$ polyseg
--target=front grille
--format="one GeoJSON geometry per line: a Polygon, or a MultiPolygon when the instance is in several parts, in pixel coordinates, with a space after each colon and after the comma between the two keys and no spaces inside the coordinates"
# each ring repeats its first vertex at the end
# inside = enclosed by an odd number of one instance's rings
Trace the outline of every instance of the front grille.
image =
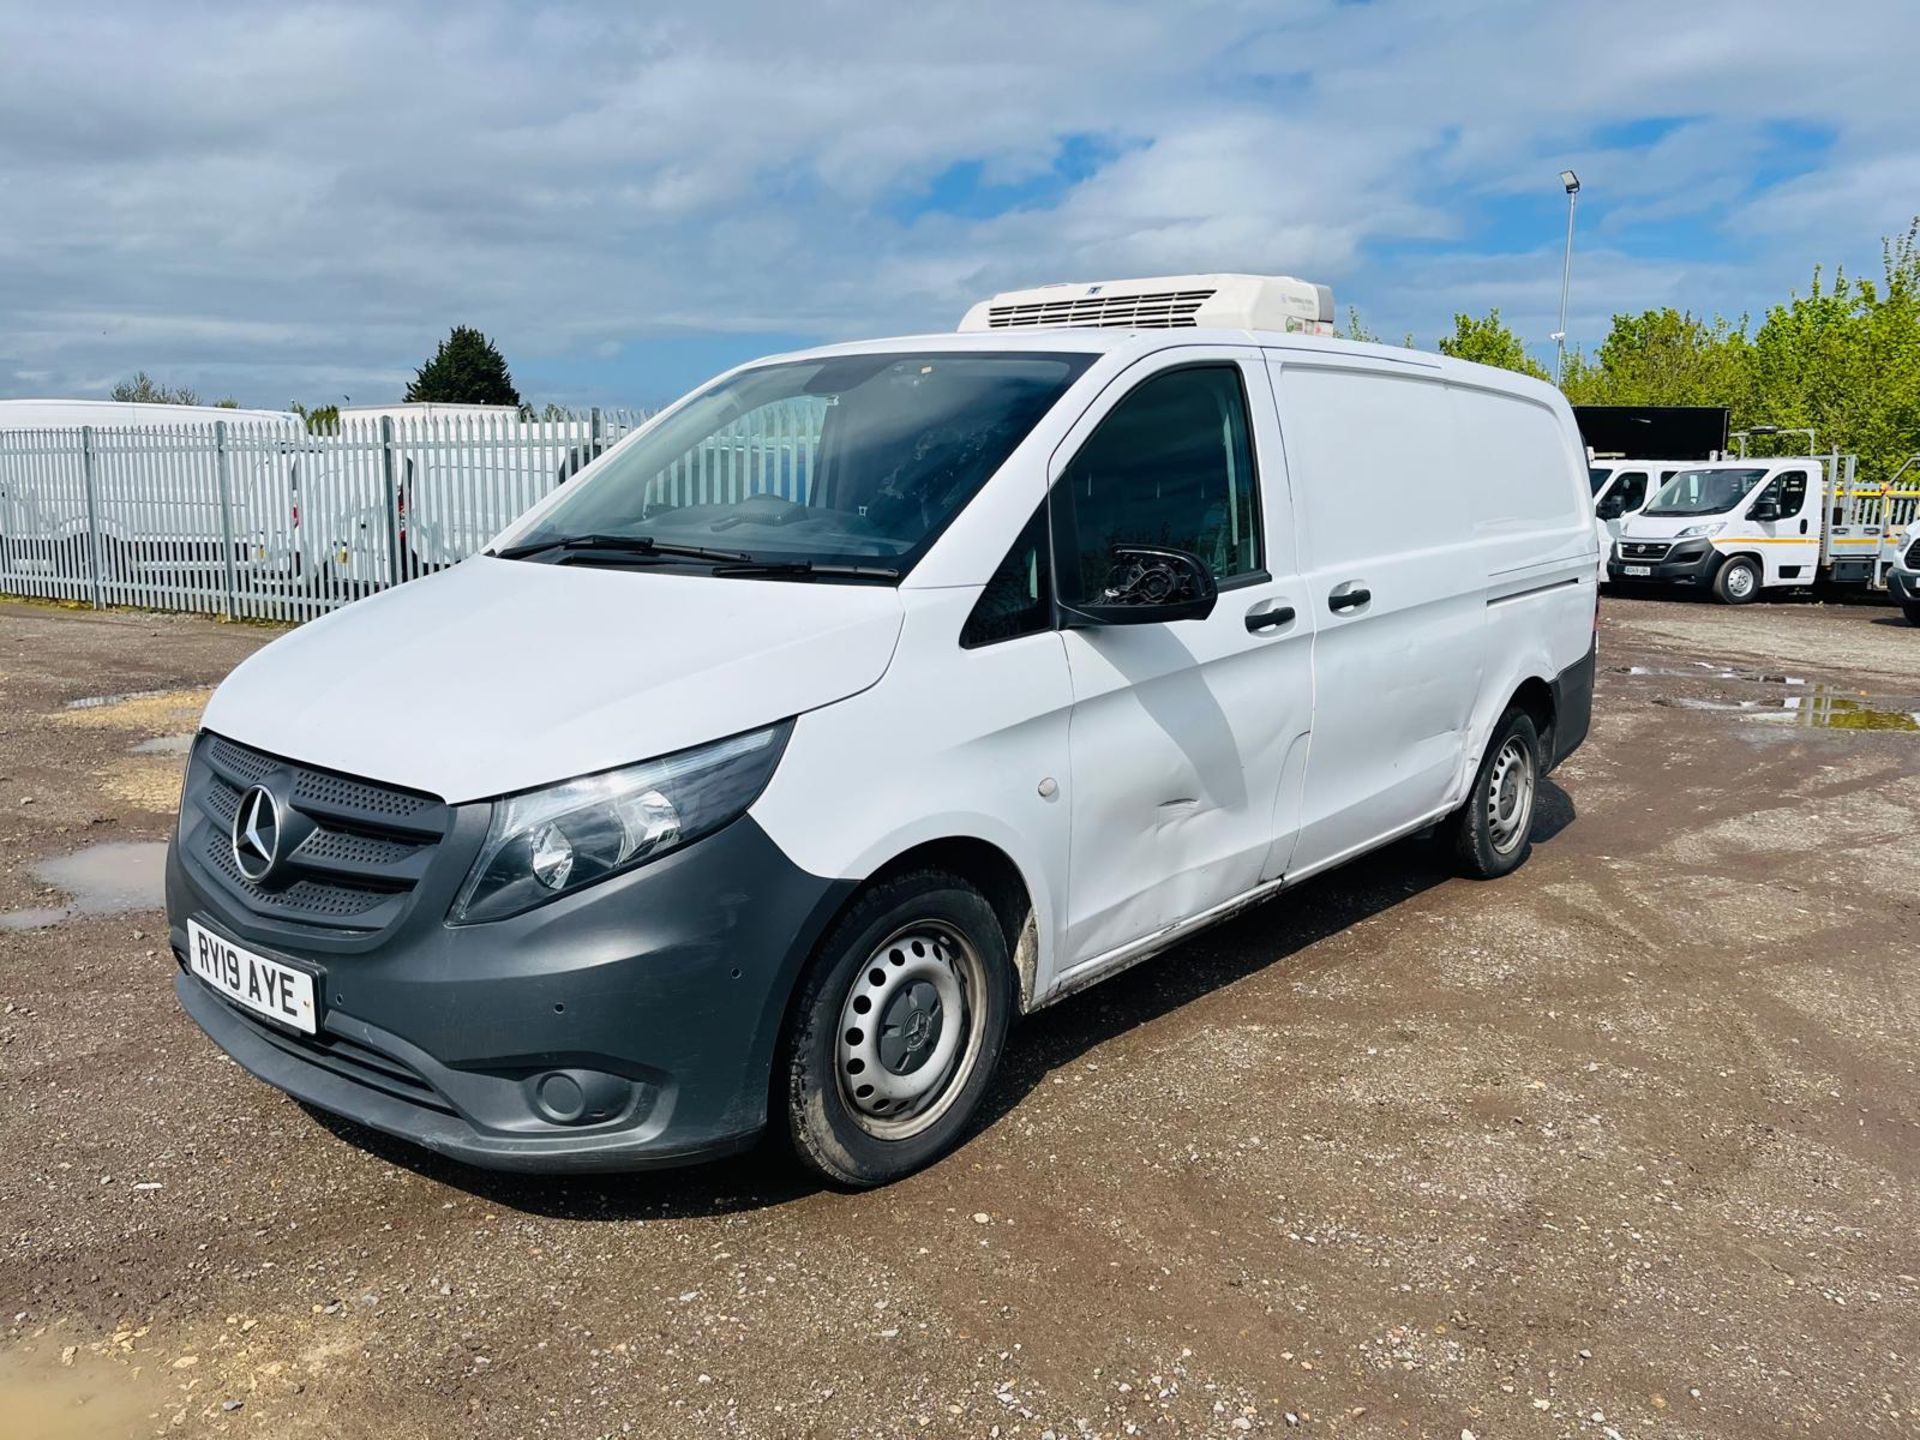
{"type": "Polygon", "coordinates": [[[1670,542],[1632,542],[1622,541],[1619,548],[1622,559],[1657,561],[1664,558],[1671,547],[1670,542]]]}
{"type": "Polygon", "coordinates": [[[1216,293],[1211,288],[1184,291],[1093,296],[1077,299],[990,306],[988,328],[1194,328],[1200,304],[1216,293]]]}
{"type": "Polygon", "coordinates": [[[432,796],[304,766],[206,732],[195,747],[185,801],[190,822],[197,810],[201,823],[188,830],[186,852],[198,860],[201,872],[245,909],[263,917],[337,929],[379,931],[398,917],[452,824],[452,810],[432,796]],[[292,845],[263,884],[243,875],[233,851],[233,825],[245,791],[263,784],[274,794],[283,811],[283,840],[292,845]]]}
{"type": "Polygon", "coordinates": [[[1920,538],[1916,538],[1906,551],[1904,558],[1904,567],[1910,570],[1920,570],[1920,538]]]}

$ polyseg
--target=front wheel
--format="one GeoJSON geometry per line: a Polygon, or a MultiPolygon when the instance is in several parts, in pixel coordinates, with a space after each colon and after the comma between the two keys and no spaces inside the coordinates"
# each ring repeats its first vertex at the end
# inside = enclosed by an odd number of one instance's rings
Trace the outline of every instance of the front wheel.
{"type": "Polygon", "coordinates": [[[1751,558],[1737,557],[1726,562],[1715,577],[1712,588],[1715,597],[1723,603],[1734,605],[1750,603],[1759,597],[1761,590],[1761,571],[1751,558]]]}
{"type": "Polygon", "coordinates": [[[956,875],[926,869],[886,880],[859,897],[824,940],[798,990],[783,1065],[788,1131],[797,1156],[808,1168],[839,1184],[865,1188],[891,1182],[930,1164],[965,1135],[997,1066],[1014,1004],[1010,959],[997,916],[981,892],[956,875]]]}
{"type": "Polygon", "coordinates": [[[1468,878],[1493,879],[1517,869],[1529,855],[1536,795],[1541,768],[1538,732],[1531,717],[1521,709],[1509,708],[1495,729],[1465,804],[1446,822],[1445,835],[1458,870],[1468,878]]]}

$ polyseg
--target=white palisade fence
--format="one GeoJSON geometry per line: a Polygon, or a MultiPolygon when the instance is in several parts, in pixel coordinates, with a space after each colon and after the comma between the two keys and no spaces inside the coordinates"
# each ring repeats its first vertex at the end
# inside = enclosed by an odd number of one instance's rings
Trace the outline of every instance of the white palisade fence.
{"type": "MultiPolygon", "coordinates": [[[[0,593],[297,622],[365,595],[459,562],[644,420],[641,411],[596,410],[555,420],[522,420],[511,414],[349,418],[335,433],[310,433],[298,425],[239,421],[175,427],[89,427],[49,430],[0,430],[0,593]]],[[[689,483],[801,490],[812,458],[796,417],[795,434],[730,455],[691,454],[683,463],[689,483]]]]}

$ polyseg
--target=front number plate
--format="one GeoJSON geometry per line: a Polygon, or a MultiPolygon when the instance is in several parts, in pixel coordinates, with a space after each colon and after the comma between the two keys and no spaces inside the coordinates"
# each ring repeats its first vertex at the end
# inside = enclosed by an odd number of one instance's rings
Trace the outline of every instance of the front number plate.
{"type": "Polygon", "coordinates": [[[1624,575],[1640,577],[1650,577],[1652,572],[1651,566],[1635,565],[1624,565],[1622,568],[1624,575]]]}
{"type": "Polygon", "coordinates": [[[317,1032],[314,979],[307,973],[242,948],[188,920],[189,963],[193,973],[217,991],[249,1010],[309,1034],[317,1032]]]}

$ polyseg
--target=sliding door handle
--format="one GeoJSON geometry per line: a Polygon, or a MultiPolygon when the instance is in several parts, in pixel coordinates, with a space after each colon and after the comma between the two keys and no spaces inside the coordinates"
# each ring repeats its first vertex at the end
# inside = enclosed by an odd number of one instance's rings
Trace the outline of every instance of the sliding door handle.
{"type": "Polygon", "coordinates": [[[1369,604],[1371,600],[1371,592],[1362,582],[1351,581],[1342,583],[1330,592],[1328,600],[1329,608],[1337,613],[1360,608],[1369,604]]]}

